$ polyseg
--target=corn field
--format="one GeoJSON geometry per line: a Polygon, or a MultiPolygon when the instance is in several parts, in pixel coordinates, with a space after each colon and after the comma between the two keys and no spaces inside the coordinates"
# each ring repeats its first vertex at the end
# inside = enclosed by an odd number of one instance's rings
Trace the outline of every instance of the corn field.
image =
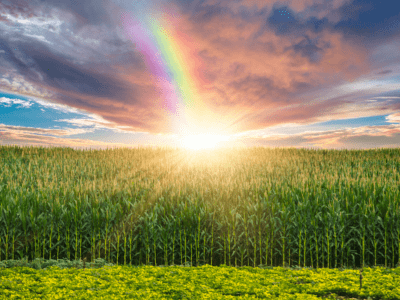
{"type": "Polygon", "coordinates": [[[184,265],[273,266],[295,266],[321,268],[356,267],[381,265],[394,268],[400,260],[400,149],[348,150],[279,149],[261,148],[215,150],[211,152],[190,153],[183,150],[166,148],[154,148],[91,150],[76,150],[69,148],[56,148],[1,146],[0,154],[0,260],[28,258],[61,259],[77,260],[86,258],[90,262],[99,257],[120,265],[184,265]]]}

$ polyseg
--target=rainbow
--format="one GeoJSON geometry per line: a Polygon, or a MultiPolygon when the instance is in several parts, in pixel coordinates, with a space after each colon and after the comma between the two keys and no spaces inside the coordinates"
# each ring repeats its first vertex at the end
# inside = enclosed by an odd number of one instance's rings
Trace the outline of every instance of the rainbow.
{"type": "Polygon", "coordinates": [[[142,54],[144,58],[148,69],[154,79],[154,83],[162,89],[163,95],[164,106],[168,111],[174,131],[183,134],[188,134],[198,131],[200,126],[196,123],[196,119],[203,117],[206,107],[199,97],[199,89],[203,88],[205,81],[197,70],[201,67],[202,61],[193,50],[193,47],[189,37],[176,29],[178,20],[174,18],[174,14],[164,9],[164,13],[154,16],[154,12],[151,13],[147,12],[136,13],[134,18],[132,15],[125,13],[122,18],[124,29],[130,40],[134,42],[137,48],[142,54]]]}

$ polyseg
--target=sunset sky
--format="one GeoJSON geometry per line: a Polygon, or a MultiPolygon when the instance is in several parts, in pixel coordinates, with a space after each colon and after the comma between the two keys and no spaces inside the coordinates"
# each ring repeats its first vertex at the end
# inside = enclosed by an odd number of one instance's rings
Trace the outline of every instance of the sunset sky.
{"type": "Polygon", "coordinates": [[[103,149],[116,147],[163,146],[179,147],[186,143],[206,143],[213,137],[217,146],[251,146],[312,148],[321,149],[360,149],[400,147],[400,6],[397,1],[307,0],[80,0],[0,0],[0,145],[39,146],[103,149]]]}

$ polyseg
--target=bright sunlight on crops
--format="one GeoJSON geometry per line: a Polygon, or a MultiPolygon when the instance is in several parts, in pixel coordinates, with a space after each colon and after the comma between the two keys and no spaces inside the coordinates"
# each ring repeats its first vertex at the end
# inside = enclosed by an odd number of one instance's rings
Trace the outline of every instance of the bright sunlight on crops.
{"type": "Polygon", "coordinates": [[[175,149],[125,149],[81,151],[65,148],[0,147],[0,260],[28,257],[30,261],[37,257],[93,260],[99,257],[118,264],[143,264],[164,265],[189,263],[193,265],[276,266],[294,265],[332,268],[340,265],[371,266],[379,264],[394,266],[399,262],[400,252],[400,179],[400,149],[389,149],[360,151],[334,150],[276,149],[260,148],[205,151],[197,156],[175,149]]]}

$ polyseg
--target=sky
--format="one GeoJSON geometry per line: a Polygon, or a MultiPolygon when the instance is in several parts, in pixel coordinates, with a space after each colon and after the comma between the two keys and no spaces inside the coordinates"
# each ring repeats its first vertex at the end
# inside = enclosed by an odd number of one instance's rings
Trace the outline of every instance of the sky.
{"type": "Polygon", "coordinates": [[[322,149],[359,149],[396,148],[400,145],[400,7],[395,1],[357,0],[131,0],[0,0],[0,145],[67,147],[78,149],[132,148],[141,147],[183,147],[195,149],[205,147],[288,147],[322,149]]]}

